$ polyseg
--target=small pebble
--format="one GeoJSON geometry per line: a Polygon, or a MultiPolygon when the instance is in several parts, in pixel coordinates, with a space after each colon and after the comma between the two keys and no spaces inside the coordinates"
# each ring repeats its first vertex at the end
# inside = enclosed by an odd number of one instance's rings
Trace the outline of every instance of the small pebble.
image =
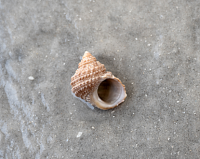
{"type": "Polygon", "coordinates": [[[30,80],[34,80],[34,77],[33,76],[29,76],[28,79],[30,80]]]}
{"type": "Polygon", "coordinates": [[[78,132],[77,137],[78,138],[82,136],[82,132],[78,132]]]}

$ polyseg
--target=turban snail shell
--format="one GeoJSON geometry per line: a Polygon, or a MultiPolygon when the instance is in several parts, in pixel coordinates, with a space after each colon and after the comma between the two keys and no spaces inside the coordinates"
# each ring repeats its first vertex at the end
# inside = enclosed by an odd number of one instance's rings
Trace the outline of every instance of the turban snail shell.
{"type": "Polygon", "coordinates": [[[126,92],[125,87],[119,79],[114,76],[111,72],[106,72],[106,70],[105,66],[98,61],[96,61],[96,58],[86,51],[75,73],[71,78],[71,80],[72,92],[78,97],[84,100],[101,109],[105,110],[113,108],[117,106],[124,101],[127,95],[126,92]]]}

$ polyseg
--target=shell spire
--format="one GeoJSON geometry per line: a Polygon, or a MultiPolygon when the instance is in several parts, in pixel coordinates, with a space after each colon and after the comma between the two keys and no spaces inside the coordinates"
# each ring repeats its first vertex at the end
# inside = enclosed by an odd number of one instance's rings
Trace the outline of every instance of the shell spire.
{"type": "Polygon", "coordinates": [[[97,61],[95,57],[91,55],[88,51],[86,51],[75,73],[71,78],[71,81],[72,91],[77,97],[81,98],[95,106],[101,109],[109,109],[114,107],[118,105],[122,102],[123,102],[127,95],[126,94],[125,87],[118,78],[114,77],[111,72],[106,72],[106,70],[105,66],[98,61],[97,61]],[[118,94],[116,93],[120,93],[120,95],[118,94]],[[123,99],[120,98],[122,97],[123,99]]]}
{"type": "Polygon", "coordinates": [[[79,64],[79,68],[82,67],[83,67],[88,64],[90,64],[94,62],[96,62],[96,58],[95,57],[90,54],[92,53],[90,53],[87,51],[86,51],[83,56],[81,62],[79,64]]]}
{"type": "Polygon", "coordinates": [[[85,100],[90,91],[95,87],[98,81],[100,76],[106,72],[106,67],[105,69],[104,65],[97,61],[96,62],[96,58],[86,51],[80,63],[79,62],[79,67],[76,71],[76,72],[73,77],[72,75],[71,81],[72,91],[76,96],[81,98],[85,100]]]}

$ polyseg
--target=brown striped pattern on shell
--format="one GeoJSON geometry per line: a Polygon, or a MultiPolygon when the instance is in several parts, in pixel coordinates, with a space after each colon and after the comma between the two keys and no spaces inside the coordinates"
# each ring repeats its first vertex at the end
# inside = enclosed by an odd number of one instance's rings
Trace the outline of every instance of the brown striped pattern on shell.
{"type": "Polygon", "coordinates": [[[93,90],[99,82],[100,78],[102,75],[102,74],[106,73],[106,69],[105,66],[98,61],[95,60],[97,59],[88,52],[85,52],[85,53],[80,63],[79,62],[79,66],[75,73],[71,78],[71,81],[72,91],[76,96],[81,98],[85,100],[88,94],[93,91],[93,90]]]}

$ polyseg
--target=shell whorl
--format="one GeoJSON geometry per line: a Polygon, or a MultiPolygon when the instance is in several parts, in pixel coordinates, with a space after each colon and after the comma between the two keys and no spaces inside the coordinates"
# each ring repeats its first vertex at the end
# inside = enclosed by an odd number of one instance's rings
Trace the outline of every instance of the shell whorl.
{"type": "Polygon", "coordinates": [[[78,68],[75,73],[71,78],[71,81],[72,91],[76,96],[81,98],[87,101],[87,95],[91,92],[92,92],[95,87],[99,82],[100,77],[101,79],[102,74],[106,74],[106,70],[105,66],[98,61],[97,61],[95,57],[90,54],[89,52],[85,52],[85,53],[80,63],[79,64],[78,68]]]}

